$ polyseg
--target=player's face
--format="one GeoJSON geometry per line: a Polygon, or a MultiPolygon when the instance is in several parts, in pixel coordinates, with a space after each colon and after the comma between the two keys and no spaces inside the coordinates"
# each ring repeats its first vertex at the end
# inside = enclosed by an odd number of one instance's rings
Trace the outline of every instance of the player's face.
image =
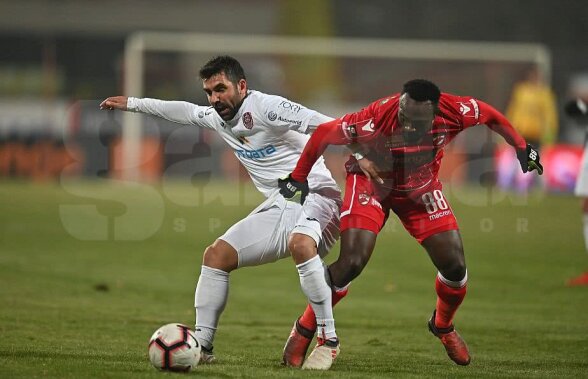
{"type": "Polygon", "coordinates": [[[435,116],[435,105],[430,101],[417,102],[406,93],[401,96],[399,105],[398,118],[402,129],[404,141],[411,143],[417,143],[421,141],[423,137],[431,130],[435,116]]]}
{"type": "Polygon", "coordinates": [[[242,79],[236,84],[230,81],[224,72],[221,72],[210,77],[210,78],[203,80],[203,88],[207,95],[209,103],[213,106],[215,110],[223,120],[228,121],[232,119],[238,111],[247,92],[246,80],[242,79]]]}

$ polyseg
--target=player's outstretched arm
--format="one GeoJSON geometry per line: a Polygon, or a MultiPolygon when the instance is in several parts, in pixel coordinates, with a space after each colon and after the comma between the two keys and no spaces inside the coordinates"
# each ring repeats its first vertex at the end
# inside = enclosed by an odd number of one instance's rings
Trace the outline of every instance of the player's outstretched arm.
{"type": "Polygon", "coordinates": [[[488,104],[478,101],[480,108],[480,112],[482,115],[480,119],[480,123],[485,124],[491,129],[503,137],[505,141],[515,148],[518,160],[524,173],[536,170],[539,175],[543,175],[543,167],[540,162],[540,158],[538,150],[534,147],[526,142],[524,138],[517,132],[505,116],[488,104]]]}
{"type": "Polygon", "coordinates": [[[112,97],[109,97],[102,101],[100,105],[100,109],[107,110],[112,110],[116,109],[118,110],[127,111],[128,110],[127,106],[128,98],[125,96],[116,96],[112,97]]]}
{"type": "Polygon", "coordinates": [[[303,182],[306,181],[307,177],[315,163],[324,152],[328,146],[332,144],[341,145],[348,145],[352,143],[350,142],[341,131],[341,120],[337,119],[322,124],[313,132],[298,160],[296,167],[290,176],[295,180],[299,182],[303,182]]]}
{"type": "Polygon", "coordinates": [[[203,117],[198,117],[197,114],[208,115],[210,111],[209,107],[200,106],[184,101],[166,101],[157,99],[128,97],[124,96],[116,96],[105,99],[100,105],[100,109],[129,111],[147,114],[159,117],[180,124],[188,124],[208,127],[203,117]]]}

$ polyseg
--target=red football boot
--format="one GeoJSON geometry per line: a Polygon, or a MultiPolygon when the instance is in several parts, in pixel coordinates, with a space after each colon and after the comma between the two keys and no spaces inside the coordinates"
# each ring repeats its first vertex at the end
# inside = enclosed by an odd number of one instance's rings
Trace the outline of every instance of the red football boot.
{"type": "Polygon", "coordinates": [[[283,364],[287,366],[296,367],[301,367],[304,361],[308,349],[311,343],[315,333],[315,331],[309,330],[301,326],[298,319],[297,319],[286,342],[283,353],[283,364]]]}
{"type": "Polygon", "coordinates": [[[568,280],[567,285],[570,286],[582,286],[587,285],[588,287],[588,272],[585,272],[579,276],[572,279],[568,280]]]}
{"type": "Polygon", "coordinates": [[[453,324],[447,328],[437,328],[434,323],[436,312],[435,310],[432,316],[428,323],[428,327],[432,334],[439,338],[445,348],[449,358],[459,365],[468,365],[471,359],[469,353],[468,348],[465,342],[454,328],[453,324]]]}

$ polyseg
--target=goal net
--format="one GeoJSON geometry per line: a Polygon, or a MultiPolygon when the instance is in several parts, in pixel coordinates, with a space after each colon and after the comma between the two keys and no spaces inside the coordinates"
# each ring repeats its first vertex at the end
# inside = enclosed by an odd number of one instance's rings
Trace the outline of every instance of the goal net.
{"type": "MultiPolygon", "coordinates": [[[[492,42],[434,41],[383,39],[322,38],[145,32],[130,35],[126,43],[124,73],[125,94],[130,96],[185,100],[200,104],[208,103],[197,76],[199,68],[212,56],[226,54],[235,56],[244,66],[250,88],[283,96],[334,117],[356,110],[376,99],[399,91],[405,81],[415,78],[427,78],[438,84],[442,91],[473,96],[488,102],[504,112],[514,83],[531,67],[537,67],[548,81],[551,68],[550,52],[542,45],[492,42]]],[[[124,112],[120,172],[128,179],[141,179],[141,142],[146,135],[155,133],[163,142],[163,176],[187,175],[191,177],[206,175],[240,176],[238,165],[218,139],[197,128],[179,128],[157,120],[157,128],[149,127],[147,117],[124,112]]],[[[477,164],[488,166],[488,160],[483,158],[485,146],[494,139],[486,128],[473,128],[449,146],[443,167],[445,174],[456,180],[466,179],[468,169],[477,164]]],[[[330,149],[329,160],[336,176],[341,175],[346,152],[330,149]]]]}

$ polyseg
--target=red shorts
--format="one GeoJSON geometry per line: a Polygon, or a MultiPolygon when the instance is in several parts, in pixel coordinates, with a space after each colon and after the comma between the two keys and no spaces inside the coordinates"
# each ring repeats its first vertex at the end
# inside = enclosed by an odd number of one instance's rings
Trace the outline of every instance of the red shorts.
{"type": "Polygon", "coordinates": [[[341,232],[351,228],[366,229],[378,234],[386,221],[391,210],[398,216],[407,231],[420,243],[428,237],[441,232],[458,229],[458,225],[452,210],[450,206],[442,192],[442,184],[437,179],[425,187],[414,191],[407,192],[393,191],[382,188],[378,185],[373,185],[364,175],[348,173],[344,199],[341,209],[341,232]]]}

